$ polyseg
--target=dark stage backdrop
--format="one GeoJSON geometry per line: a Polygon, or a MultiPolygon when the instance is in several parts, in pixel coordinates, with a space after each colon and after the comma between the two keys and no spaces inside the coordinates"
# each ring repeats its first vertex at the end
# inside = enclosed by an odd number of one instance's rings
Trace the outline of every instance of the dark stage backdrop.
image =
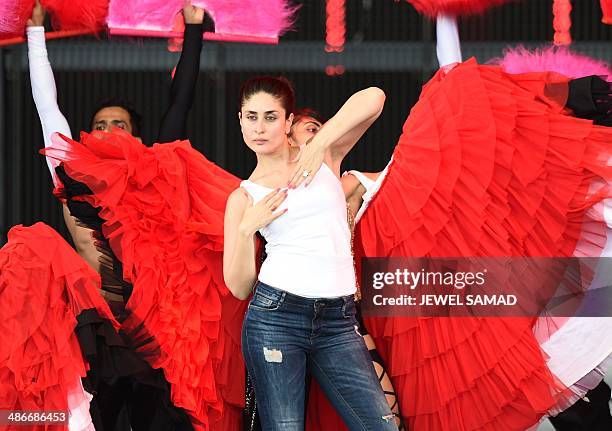
{"type": "MultiPolygon", "coordinates": [[[[295,30],[282,38],[279,46],[225,45],[205,43],[195,102],[189,121],[189,134],[195,147],[208,157],[239,177],[246,177],[254,166],[255,159],[242,143],[237,117],[237,98],[240,85],[248,77],[261,74],[285,75],[293,81],[296,89],[298,106],[314,107],[328,117],[356,90],[373,85],[381,87],[388,95],[384,113],[346,160],[344,167],[370,171],[382,169],[388,161],[410,108],[416,102],[422,84],[435,72],[434,24],[415,13],[409,4],[392,0],[347,0],[347,43],[344,53],[331,55],[324,52],[325,22],[325,1],[302,1],[295,30]],[[343,64],[347,71],[341,76],[325,75],[325,66],[343,64]]],[[[110,95],[119,95],[133,101],[144,117],[143,141],[152,144],[162,115],[167,105],[170,80],[169,73],[179,56],[166,51],[162,41],[116,40],[109,41],[85,38],[49,42],[50,59],[55,71],[59,104],[71,126],[73,135],[88,129],[93,105],[98,99],[110,95]]],[[[60,205],[53,196],[50,176],[43,158],[37,153],[43,144],[39,122],[31,96],[25,45],[0,50],[0,244],[4,243],[9,226],[45,221],[67,237],[62,218],[60,205]]],[[[551,0],[524,0],[495,9],[483,16],[460,20],[460,27],[465,57],[475,55],[482,62],[501,54],[503,47],[521,42],[529,45],[542,44],[553,39],[551,0]]],[[[599,0],[574,0],[572,35],[576,49],[607,61],[612,61],[612,27],[600,23],[599,0]]]]}

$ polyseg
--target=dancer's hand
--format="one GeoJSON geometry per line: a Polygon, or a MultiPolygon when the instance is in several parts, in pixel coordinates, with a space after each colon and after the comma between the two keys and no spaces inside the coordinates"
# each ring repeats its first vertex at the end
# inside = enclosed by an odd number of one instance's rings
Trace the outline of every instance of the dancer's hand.
{"type": "Polygon", "coordinates": [[[45,8],[41,5],[39,0],[37,0],[32,12],[31,18],[27,20],[26,27],[36,26],[43,26],[45,17],[45,8]]]}
{"type": "Polygon", "coordinates": [[[248,202],[239,227],[239,231],[247,235],[252,235],[260,229],[266,226],[279,217],[287,212],[287,209],[277,211],[280,206],[287,196],[287,189],[276,189],[268,194],[254,206],[252,197],[247,192],[248,202]]]}
{"type": "Polygon", "coordinates": [[[300,148],[299,152],[294,161],[297,161],[297,163],[290,180],[288,184],[288,188],[296,188],[305,182],[305,186],[308,186],[320,168],[325,158],[326,150],[326,146],[315,136],[300,148]]]}
{"type": "Polygon", "coordinates": [[[185,20],[185,24],[202,24],[204,20],[205,10],[199,7],[192,5],[190,0],[185,0],[183,6],[182,12],[185,20]]]}

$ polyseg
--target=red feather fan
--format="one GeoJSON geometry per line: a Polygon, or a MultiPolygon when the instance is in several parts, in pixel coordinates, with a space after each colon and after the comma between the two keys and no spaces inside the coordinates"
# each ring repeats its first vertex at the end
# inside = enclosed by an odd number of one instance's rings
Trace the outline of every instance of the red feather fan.
{"type": "Polygon", "coordinates": [[[458,16],[461,15],[466,15],[479,14],[492,7],[506,3],[515,0],[406,0],[410,3],[421,13],[429,16],[434,17],[440,14],[445,14],[458,16]]]}
{"type": "Polygon", "coordinates": [[[52,23],[55,30],[89,30],[92,32],[98,32],[104,28],[108,10],[109,0],[41,0],[41,3],[52,17],[52,23]]]}
{"type": "Polygon", "coordinates": [[[0,3],[0,39],[6,39],[18,36],[23,36],[27,20],[30,18],[35,2],[35,0],[2,0],[0,3]]]}
{"type": "Polygon", "coordinates": [[[606,24],[612,24],[612,0],[600,0],[601,7],[602,11],[602,22],[606,24]]]}

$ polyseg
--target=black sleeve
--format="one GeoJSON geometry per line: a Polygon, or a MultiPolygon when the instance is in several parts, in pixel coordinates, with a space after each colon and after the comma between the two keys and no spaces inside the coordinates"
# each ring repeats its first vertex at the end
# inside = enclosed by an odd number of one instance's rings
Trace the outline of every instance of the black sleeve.
{"type": "Polygon", "coordinates": [[[171,142],[180,139],[186,139],[186,129],[187,117],[193,103],[195,90],[200,64],[200,56],[202,45],[203,24],[185,24],[183,47],[180,59],[175,72],[171,87],[171,94],[169,107],[163,117],[160,128],[158,137],[156,142],[171,142]]]}
{"type": "Polygon", "coordinates": [[[612,126],[612,87],[610,83],[605,81],[597,76],[588,76],[582,78],[574,79],[569,82],[569,90],[568,99],[566,106],[571,109],[576,117],[589,119],[593,120],[595,124],[607,126],[612,126]]]}

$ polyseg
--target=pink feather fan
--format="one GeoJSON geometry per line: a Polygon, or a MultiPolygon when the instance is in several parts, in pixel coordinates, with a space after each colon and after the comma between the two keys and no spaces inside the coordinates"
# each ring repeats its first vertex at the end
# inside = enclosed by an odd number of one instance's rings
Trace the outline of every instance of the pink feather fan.
{"type": "Polygon", "coordinates": [[[519,47],[507,49],[502,58],[493,59],[491,63],[500,65],[506,71],[510,73],[519,73],[549,71],[556,72],[571,78],[577,78],[592,75],[598,75],[612,83],[612,70],[609,65],[602,61],[596,60],[584,55],[573,52],[568,48],[563,46],[552,46],[538,49],[531,51],[522,46],[517,46],[519,47]]]}
{"type": "Polygon", "coordinates": [[[27,20],[30,18],[35,2],[35,0],[0,0],[0,39],[6,39],[18,36],[23,36],[27,20]]]}
{"type": "Polygon", "coordinates": [[[440,14],[444,14],[456,16],[479,14],[492,7],[517,0],[406,0],[414,6],[417,11],[433,18],[440,14]]]}
{"type": "MultiPolygon", "coordinates": [[[[254,41],[275,43],[279,35],[291,28],[296,7],[290,5],[288,0],[193,0],[192,5],[203,7],[213,20],[215,24],[215,35],[208,35],[208,39],[254,41]]],[[[148,36],[170,37],[177,36],[173,31],[176,18],[183,6],[184,0],[111,0],[107,24],[113,34],[141,35],[148,36]]]]}

